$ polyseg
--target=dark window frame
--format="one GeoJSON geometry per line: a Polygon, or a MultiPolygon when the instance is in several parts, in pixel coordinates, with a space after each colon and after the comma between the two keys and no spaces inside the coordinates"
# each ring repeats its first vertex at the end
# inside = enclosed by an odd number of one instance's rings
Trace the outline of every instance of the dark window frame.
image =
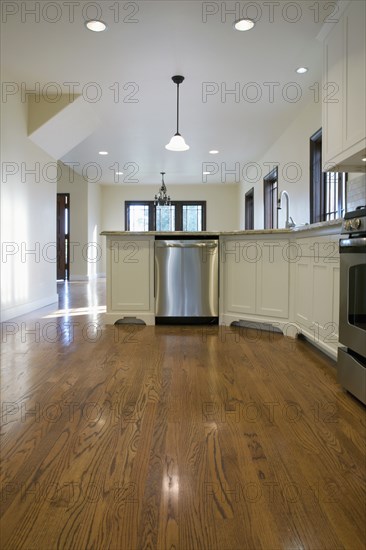
{"type": "Polygon", "coordinates": [[[321,128],[310,137],[310,176],[309,181],[310,211],[310,223],[316,223],[334,219],[332,216],[339,218],[343,217],[346,208],[346,204],[342,204],[343,184],[347,190],[347,185],[348,174],[340,172],[330,173],[332,172],[322,172],[322,128],[321,128]],[[329,179],[331,174],[335,174],[335,185],[337,185],[337,189],[338,203],[334,206],[337,210],[329,210],[327,203],[327,188],[330,184],[329,179]]]}
{"type": "Polygon", "coordinates": [[[278,228],[278,212],[277,208],[278,200],[278,165],[273,170],[264,177],[263,182],[263,193],[264,215],[264,229],[273,229],[278,228]],[[274,209],[276,211],[275,220],[273,215],[274,209]]]}
{"type": "MultiPolygon", "coordinates": [[[[188,205],[196,205],[202,207],[202,227],[201,231],[206,231],[207,209],[207,201],[201,201],[195,200],[193,201],[188,200],[184,201],[171,201],[171,205],[175,207],[175,231],[183,231],[183,206],[188,205]]],[[[132,205],[144,205],[149,207],[149,226],[148,231],[156,231],[156,206],[154,205],[154,201],[149,201],[137,200],[135,201],[125,201],[125,230],[130,232],[130,224],[129,207],[132,205]]]]}
{"type": "Polygon", "coordinates": [[[130,215],[129,206],[149,206],[149,222],[147,231],[154,231],[155,223],[155,214],[154,201],[149,201],[138,200],[134,201],[125,201],[125,230],[130,232],[130,215]]]}

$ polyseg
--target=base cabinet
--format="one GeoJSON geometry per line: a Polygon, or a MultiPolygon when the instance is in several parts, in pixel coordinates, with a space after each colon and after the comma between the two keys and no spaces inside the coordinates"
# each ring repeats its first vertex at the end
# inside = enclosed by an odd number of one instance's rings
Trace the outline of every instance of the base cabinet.
{"type": "Polygon", "coordinates": [[[221,243],[221,250],[222,310],[225,320],[233,320],[254,319],[258,316],[273,319],[288,319],[289,313],[289,263],[283,251],[287,249],[289,241],[285,240],[253,240],[224,238],[221,243]]]}
{"type": "Polygon", "coordinates": [[[228,326],[233,322],[253,323],[258,328],[262,325],[270,325],[280,329],[286,336],[293,336],[300,333],[336,360],[338,345],[339,302],[339,228],[334,228],[332,234],[298,238],[295,232],[289,239],[256,239],[225,237],[221,238],[220,305],[220,322],[228,326]]]}
{"type": "Polygon", "coordinates": [[[107,322],[114,322],[120,319],[129,318],[141,319],[148,324],[155,324],[155,304],[153,283],[154,279],[154,237],[119,237],[107,239],[107,311],[106,318],[107,322]]]}
{"type": "MultiPolygon", "coordinates": [[[[321,237],[312,247],[316,254],[301,257],[295,266],[295,321],[299,326],[304,334],[312,341],[333,355],[337,353],[338,341],[339,307],[339,279],[340,273],[338,247],[337,241],[321,237]]],[[[299,250],[311,250],[301,239],[297,241],[299,250]]]]}

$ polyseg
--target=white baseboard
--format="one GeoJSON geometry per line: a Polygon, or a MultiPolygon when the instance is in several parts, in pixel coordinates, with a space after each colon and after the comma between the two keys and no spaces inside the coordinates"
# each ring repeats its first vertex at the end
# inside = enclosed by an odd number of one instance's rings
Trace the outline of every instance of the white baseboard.
{"type": "Polygon", "coordinates": [[[70,282],[88,282],[89,280],[89,279],[88,275],[71,275],[69,279],[70,282]]]}
{"type": "Polygon", "coordinates": [[[58,304],[58,294],[56,294],[45,298],[13,307],[5,309],[1,311],[1,321],[3,322],[29,313],[33,311],[55,303],[58,304]]]}
{"type": "Polygon", "coordinates": [[[106,273],[98,273],[94,275],[71,275],[69,280],[71,281],[69,282],[87,282],[100,278],[106,278],[106,273]]]}

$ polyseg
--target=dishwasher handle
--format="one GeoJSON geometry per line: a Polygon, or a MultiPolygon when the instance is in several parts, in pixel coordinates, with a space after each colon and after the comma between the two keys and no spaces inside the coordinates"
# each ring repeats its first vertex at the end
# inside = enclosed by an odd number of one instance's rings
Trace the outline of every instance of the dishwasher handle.
{"type": "Polygon", "coordinates": [[[202,241],[198,242],[194,241],[156,241],[154,245],[158,248],[201,248],[199,249],[209,248],[211,249],[218,248],[218,241],[205,241],[207,242],[202,241]]]}

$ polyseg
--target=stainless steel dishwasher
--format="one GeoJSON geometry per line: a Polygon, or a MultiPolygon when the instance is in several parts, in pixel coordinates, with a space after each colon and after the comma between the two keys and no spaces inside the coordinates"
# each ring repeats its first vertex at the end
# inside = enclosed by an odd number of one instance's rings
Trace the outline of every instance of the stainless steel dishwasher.
{"type": "Polygon", "coordinates": [[[155,283],[156,313],[157,321],[161,318],[167,320],[172,319],[193,318],[197,321],[218,317],[218,288],[219,248],[217,239],[203,240],[155,240],[155,283]]]}

